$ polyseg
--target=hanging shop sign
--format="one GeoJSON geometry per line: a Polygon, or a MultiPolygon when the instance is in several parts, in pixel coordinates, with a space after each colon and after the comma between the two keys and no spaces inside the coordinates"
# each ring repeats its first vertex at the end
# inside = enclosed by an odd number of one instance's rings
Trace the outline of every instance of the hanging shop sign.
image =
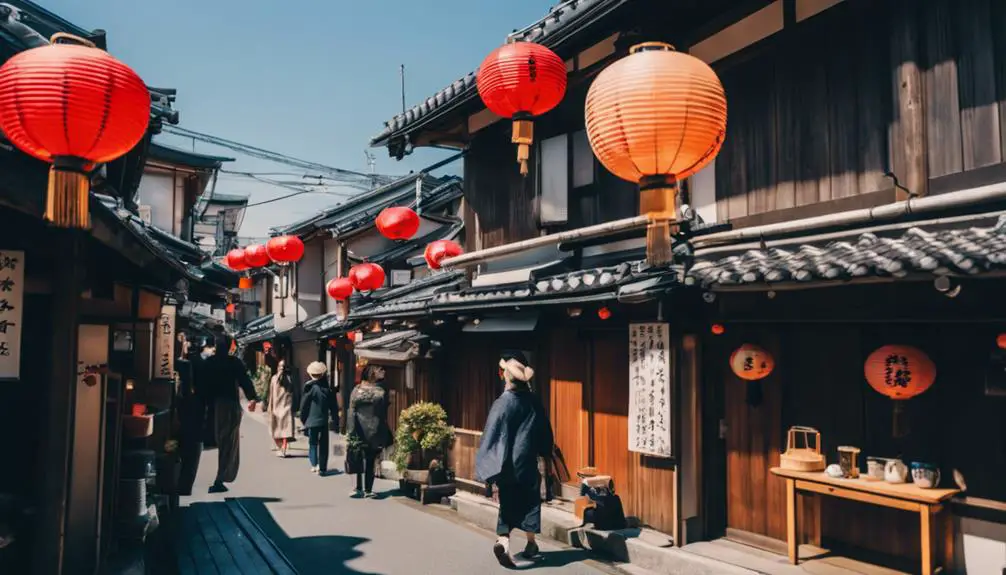
{"type": "Polygon", "coordinates": [[[671,371],[669,325],[665,323],[636,323],[629,326],[629,375],[630,387],[628,424],[629,450],[648,455],[667,458],[672,456],[671,419],[671,371]]]}
{"type": "Polygon", "coordinates": [[[20,379],[20,348],[21,344],[24,290],[24,251],[0,250],[0,379],[20,379]]]}
{"type": "Polygon", "coordinates": [[[172,379],[174,374],[174,356],[176,309],[175,305],[163,305],[155,327],[155,364],[153,378],[158,379],[172,379]]]}

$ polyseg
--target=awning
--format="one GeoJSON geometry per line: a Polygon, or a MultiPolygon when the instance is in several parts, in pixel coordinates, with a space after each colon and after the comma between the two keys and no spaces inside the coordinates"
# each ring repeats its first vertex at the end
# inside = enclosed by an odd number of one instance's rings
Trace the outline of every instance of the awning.
{"type": "Polygon", "coordinates": [[[367,339],[357,344],[354,348],[354,352],[357,357],[376,362],[391,363],[405,363],[418,357],[420,346],[416,339],[423,337],[417,330],[399,330],[384,333],[379,336],[367,339]]]}
{"type": "Polygon", "coordinates": [[[462,329],[463,332],[486,333],[509,332],[529,332],[535,330],[539,317],[538,313],[527,313],[523,314],[515,314],[499,317],[490,317],[482,319],[477,322],[473,321],[466,324],[462,329]]]}

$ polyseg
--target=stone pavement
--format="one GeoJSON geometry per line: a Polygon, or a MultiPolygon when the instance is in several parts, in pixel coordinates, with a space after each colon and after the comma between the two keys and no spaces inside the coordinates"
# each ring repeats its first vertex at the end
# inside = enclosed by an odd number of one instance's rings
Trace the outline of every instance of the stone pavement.
{"type": "MultiPolygon", "coordinates": [[[[322,477],[310,473],[306,457],[306,439],[299,438],[290,458],[280,459],[270,450],[267,430],[260,414],[245,414],[242,427],[241,466],[238,478],[226,494],[211,495],[206,492],[216,470],[216,450],[204,451],[193,496],[182,498],[182,503],[223,501],[227,497],[239,497],[252,517],[302,574],[363,575],[487,575],[510,572],[498,566],[491,552],[494,535],[462,522],[448,507],[437,505],[422,506],[396,494],[397,482],[377,480],[375,490],[380,496],[373,500],[351,499],[348,492],[355,486],[355,478],[340,473],[322,477]]],[[[594,560],[583,550],[562,548],[547,542],[540,542],[544,559],[525,570],[543,574],[592,575],[619,573],[615,568],[594,560]]],[[[523,548],[523,535],[516,532],[511,542],[515,551],[523,548]]],[[[342,457],[330,461],[331,472],[342,469],[342,457]]]]}

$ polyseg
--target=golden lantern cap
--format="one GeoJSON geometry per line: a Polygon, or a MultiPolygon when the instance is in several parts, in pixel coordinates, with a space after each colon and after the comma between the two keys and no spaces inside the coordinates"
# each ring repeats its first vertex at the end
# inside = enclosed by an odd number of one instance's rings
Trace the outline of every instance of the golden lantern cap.
{"type": "Polygon", "coordinates": [[[677,51],[674,45],[668,43],[655,41],[649,41],[636,44],[630,47],[629,53],[633,54],[644,51],[677,51]]]}

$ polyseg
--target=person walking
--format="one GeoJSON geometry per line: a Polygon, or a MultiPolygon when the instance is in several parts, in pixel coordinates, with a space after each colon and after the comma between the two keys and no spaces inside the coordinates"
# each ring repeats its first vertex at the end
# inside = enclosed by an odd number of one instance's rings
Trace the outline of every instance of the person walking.
{"type": "Polygon", "coordinates": [[[323,476],[327,474],[327,468],[329,453],[329,417],[334,422],[338,423],[338,409],[336,397],[328,382],[326,364],[317,361],[309,364],[306,371],[310,379],[305,386],[300,409],[300,418],[308,438],[308,454],[311,471],[323,476]]]}
{"type": "Polygon", "coordinates": [[[201,345],[194,345],[183,335],[180,343],[181,353],[174,365],[179,377],[178,401],[179,437],[179,451],[180,465],[178,487],[178,494],[185,496],[191,495],[203,449],[203,434],[206,417],[206,408],[196,377],[200,361],[201,345]]]}
{"type": "Polygon", "coordinates": [[[393,437],[386,418],[389,404],[386,390],[379,384],[385,378],[385,368],[370,363],[362,371],[360,384],[355,387],[350,396],[347,426],[347,432],[356,436],[363,446],[363,473],[356,473],[356,487],[349,495],[356,497],[363,496],[367,498],[374,498],[373,487],[377,460],[383,449],[393,443],[393,437]]]}
{"type": "Polygon", "coordinates": [[[239,399],[239,387],[249,402],[248,409],[253,412],[259,399],[243,363],[240,359],[228,353],[232,340],[227,334],[218,334],[215,339],[215,353],[202,361],[198,371],[199,384],[206,390],[206,396],[213,404],[214,427],[218,453],[218,470],[214,482],[209,489],[209,493],[222,493],[229,490],[224,484],[233,482],[237,477],[240,461],[240,426],[243,414],[239,399]]]}
{"type": "Polygon", "coordinates": [[[288,443],[295,439],[295,431],[293,405],[294,401],[294,390],[292,377],[286,370],[286,364],[285,360],[279,360],[276,374],[272,376],[268,395],[266,401],[266,412],[271,436],[278,450],[277,456],[284,458],[288,456],[288,443]]]}
{"type": "Polygon", "coordinates": [[[519,351],[504,351],[499,362],[499,375],[504,385],[504,391],[495,401],[489,413],[476,458],[476,479],[486,483],[488,493],[495,486],[499,502],[497,529],[498,538],[493,547],[494,554],[501,565],[508,568],[517,567],[509,551],[510,532],[515,529],[524,531],[528,541],[522,555],[529,559],[539,553],[535,535],[541,531],[541,477],[538,464],[538,457],[550,458],[553,450],[553,434],[541,401],[532,391],[531,384],[534,373],[523,353],[519,351]]]}

